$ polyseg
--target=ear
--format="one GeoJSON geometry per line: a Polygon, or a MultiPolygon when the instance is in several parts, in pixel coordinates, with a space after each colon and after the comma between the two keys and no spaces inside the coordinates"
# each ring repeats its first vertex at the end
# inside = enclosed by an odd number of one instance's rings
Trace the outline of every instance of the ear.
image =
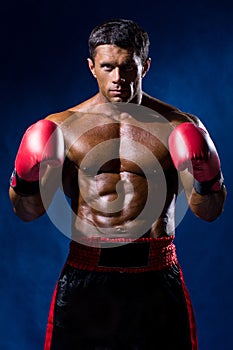
{"type": "Polygon", "coordinates": [[[90,58],[87,59],[89,68],[93,76],[96,78],[95,70],[95,66],[93,60],[90,58]]]}
{"type": "Polygon", "coordinates": [[[149,71],[151,62],[151,58],[148,58],[144,64],[143,67],[142,74],[142,78],[144,78],[144,77],[147,73],[149,71]]]}

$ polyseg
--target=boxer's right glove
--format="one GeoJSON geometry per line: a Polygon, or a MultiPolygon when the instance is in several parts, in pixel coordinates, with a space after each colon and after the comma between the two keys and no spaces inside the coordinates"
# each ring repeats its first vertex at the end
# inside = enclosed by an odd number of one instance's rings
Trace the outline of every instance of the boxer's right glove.
{"type": "Polygon", "coordinates": [[[27,129],[21,141],[15,161],[15,167],[10,180],[10,185],[15,191],[17,193],[23,196],[34,195],[39,191],[39,181],[42,177],[47,169],[47,165],[54,167],[58,167],[62,165],[64,160],[64,141],[61,129],[53,122],[49,120],[43,119],[32,125],[27,129]]]}
{"type": "Polygon", "coordinates": [[[207,132],[203,129],[190,122],[186,122],[177,126],[170,135],[169,140],[169,148],[172,160],[177,170],[183,170],[187,168],[192,172],[194,179],[194,187],[197,193],[204,195],[219,191],[223,184],[223,177],[220,168],[220,162],[218,154],[213,142],[207,132]]]}

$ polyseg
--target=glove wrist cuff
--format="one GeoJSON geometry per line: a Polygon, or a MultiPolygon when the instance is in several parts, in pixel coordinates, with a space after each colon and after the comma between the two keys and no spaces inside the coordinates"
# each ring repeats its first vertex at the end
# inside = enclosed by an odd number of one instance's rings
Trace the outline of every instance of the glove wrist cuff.
{"type": "Polygon", "coordinates": [[[194,180],[194,188],[197,193],[201,195],[207,195],[213,193],[219,192],[222,188],[224,184],[224,180],[223,175],[221,171],[219,171],[219,172],[213,179],[208,181],[200,182],[195,179],[194,180]]]}
{"type": "Polygon", "coordinates": [[[24,180],[21,178],[19,176],[16,171],[16,169],[14,169],[10,178],[10,185],[14,190],[16,193],[22,196],[29,196],[34,195],[39,192],[39,181],[35,181],[31,182],[24,180]]]}

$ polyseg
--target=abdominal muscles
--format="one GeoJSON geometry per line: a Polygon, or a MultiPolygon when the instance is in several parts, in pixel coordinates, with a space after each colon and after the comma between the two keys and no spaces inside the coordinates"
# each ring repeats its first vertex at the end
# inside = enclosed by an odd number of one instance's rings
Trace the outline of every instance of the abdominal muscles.
{"type": "Polygon", "coordinates": [[[75,230],[88,235],[92,233],[95,236],[105,236],[117,238],[119,237],[138,238],[135,236],[140,236],[147,232],[155,223],[159,218],[164,206],[164,199],[161,203],[160,188],[160,184],[153,181],[150,185],[150,192],[153,192],[153,195],[148,195],[148,186],[149,180],[142,174],[135,174],[124,171],[119,173],[102,173],[92,176],[82,173],[79,175],[79,183],[80,193],[77,205],[76,219],[74,221],[75,230]]]}

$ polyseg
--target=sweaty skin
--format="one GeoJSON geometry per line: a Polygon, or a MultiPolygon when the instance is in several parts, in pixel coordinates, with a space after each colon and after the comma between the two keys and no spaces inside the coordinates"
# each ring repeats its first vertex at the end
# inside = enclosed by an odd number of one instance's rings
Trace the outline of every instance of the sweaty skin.
{"type": "MultiPolygon", "coordinates": [[[[120,48],[113,45],[102,45],[97,47],[94,62],[88,58],[89,67],[98,84],[99,92],[88,100],[64,112],[51,115],[46,118],[58,123],[63,131],[67,153],[63,168],[63,189],[66,195],[70,197],[73,214],[72,230],[74,237],[77,232],[87,233],[92,226],[94,235],[100,236],[129,237],[135,233],[143,234],[151,228],[151,236],[160,237],[174,234],[175,224],[175,201],[178,193],[184,189],[190,208],[195,215],[207,221],[211,221],[217,218],[222,211],[226,193],[224,186],[220,192],[202,196],[196,193],[193,187],[193,176],[187,171],[180,172],[179,178],[170,156],[168,146],[168,139],[171,132],[176,125],[185,122],[193,122],[197,125],[202,125],[198,118],[180,111],[176,108],[146,94],[142,90],[142,79],[148,71],[150,64],[149,58],[143,65],[140,59],[133,51],[120,48]],[[135,103],[135,109],[125,109],[122,103],[135,103]],[[149,199],[149,204],[142,212],[149,199]],[[139,113],[135,112],[137,104],[139,113]]],[[[10,195],[16,214],[26,221],[33,220],[45,212],[46,207],[42,201],[40,194],[28,197],[21,197],[10,188],[10,195]]],[[[51,174],[54,170],[48,169],[43,181],[43,185],[46,190],[51,184],[51,174]]],[[[48,192],[48,206],[55,190],[48,192]]]]}

